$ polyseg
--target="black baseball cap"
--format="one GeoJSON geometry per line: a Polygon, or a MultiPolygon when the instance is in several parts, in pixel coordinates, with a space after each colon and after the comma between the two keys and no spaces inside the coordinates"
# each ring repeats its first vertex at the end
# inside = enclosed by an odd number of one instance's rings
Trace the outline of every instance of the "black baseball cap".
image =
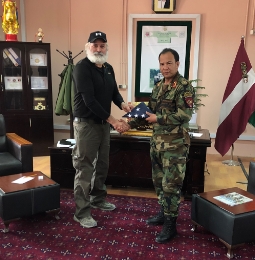
{"type": "Polygon", "coordinates": [[[106,34],[100,31],[97,31],[90,33],[90,35],[88,39],[88,42],[93,42],[98,39],[101,39],[105,42],[107,42],[106,34]]]}

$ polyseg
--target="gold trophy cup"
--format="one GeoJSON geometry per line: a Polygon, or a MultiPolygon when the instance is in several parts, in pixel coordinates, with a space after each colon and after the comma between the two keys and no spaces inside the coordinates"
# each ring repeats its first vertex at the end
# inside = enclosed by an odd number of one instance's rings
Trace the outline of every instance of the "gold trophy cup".
{"type": "Polygon", "coordinates": [[[5,34],[5,37],[6,41],[17,41],[17,36],[19,27],[18,18],[18,14],[16,4],[16,2],[11,0],[2,0],[3,11],[2,20],[2,27],[5,34]]]}

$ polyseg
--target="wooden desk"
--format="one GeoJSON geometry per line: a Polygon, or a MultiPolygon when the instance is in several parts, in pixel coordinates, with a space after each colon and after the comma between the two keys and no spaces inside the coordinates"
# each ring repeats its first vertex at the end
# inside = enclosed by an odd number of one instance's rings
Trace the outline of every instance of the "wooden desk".
{"type": "MultiPolygon", "coordinates": [[[[153,188],[151,177],[151,162],[149,152],[150,146],[149,142],[151,137],[133,136],[115,134],[111,134],[109,165],[109,170],[106,184],[120,187],[125,186],[153,188]]],[[[204,170],[206,159],[206,148],[211,146],[211,141],[209,131],[205,129],[199,131],[204,134],[200,137],[195,137],[191,139],[191,144],[189,156],[189,160],[187,164],[186,175],[183,185],[183,194],[186,199],[190,199],[192,194],[202,192],[204,191],[204,170]]],[[[75,171],[72,165],[71,153],[72,149],[68,148],[50,147],[51,178],[57,182],[63,187],[69,188],[73,188],[73,183],[75,171]]]]}
{"type": "MultiPolygon", "coordinates": [[[[106,184],[116,186],[125,186],[144,187],[146,188],[153,187],[151,176],[151,163],[149,151],[150,149],[150,137],[134,136],[126,135],[112,134],[111,137],[110,160],[109,170],[106,184]]],[[[191,194],[205,191],[204,190],[204,171],[206,159],[206,148],[211,146],[211,142],[208,130],[203,129],[199,131],[204,134],[200,138],[196,137],[191,139],[191,145],[187,164],[186,173],[182,189],[184,197],[187,199],[191,199],[191,194]]]]}

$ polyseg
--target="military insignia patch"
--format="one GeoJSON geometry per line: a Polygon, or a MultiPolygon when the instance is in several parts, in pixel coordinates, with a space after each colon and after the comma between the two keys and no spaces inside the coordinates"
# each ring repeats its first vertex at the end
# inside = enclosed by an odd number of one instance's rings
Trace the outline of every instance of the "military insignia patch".
{"type": "Polygon", "coordinates": [[[184,95],[184,100],[187,107],[192,108],[193,108],[193,100],[192,93],[190,92],[185,92],[184,95]]]}
{"type": "Polygon", "coordinates": [[[177,84],[177,82],[175,81],[171,84],[172,88],[176,88],[177,84]]]}
{"type": "Polygon", "coordinates": [[[184,85],[187,85],[188,84],[187,80],[184,79],[180,82],[184,85]]]}

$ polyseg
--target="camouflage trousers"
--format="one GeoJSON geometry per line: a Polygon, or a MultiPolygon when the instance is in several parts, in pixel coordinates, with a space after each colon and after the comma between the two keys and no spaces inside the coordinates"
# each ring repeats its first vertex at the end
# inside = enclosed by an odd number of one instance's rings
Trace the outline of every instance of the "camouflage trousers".
{"type": "Polygon", "coordinates": [[[181,198],[181,189],[182,187],[186,169],[186,163],[189,149],[189,145],[182,145],[177,148],[173,150],[165,150],[167,151],[158,150],[155,146],[151,145],[150,151],[150,155],[152,164],[152,178],[159,204],[164,207],[164,213],[173,217],[177,217],[181,198]]]}

